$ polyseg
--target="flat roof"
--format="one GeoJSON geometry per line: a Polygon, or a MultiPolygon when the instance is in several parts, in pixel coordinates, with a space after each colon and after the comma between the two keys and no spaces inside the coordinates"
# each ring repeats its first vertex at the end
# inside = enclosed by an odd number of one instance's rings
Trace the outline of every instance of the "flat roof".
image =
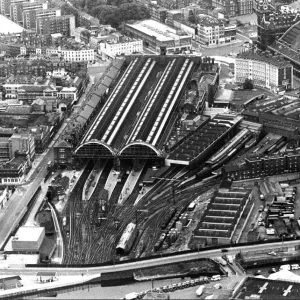
{"type": "Polygon", "coordinates": [[[1,26],[0,33],[6,34],[11,33],[19,33],[23,32],[24,28],[2,15],[0,15],[0,22],[1,26]]]}
{"type": "Polygon", "coordinates": [[[144,20],[140,22],[138,22],[134,24],[126,24],[127,26],[132,27],[150,36],[154,36],[157,40],[162,41],[167,41],[176,39],[187,38],[192,36],[190,35],[178,35],[176,29],[174,29],[164,24],[154,20],[144,20]]]}
{"type": "Polygon", "coordinates": [[[41,235],[45,230],[45,228],[43,227],[28,227],[24,226],[19,228],[14,238],[16,241],[16,237],[17,237],[19,241],[35,241],[39,239],[41,235]]]}
{"type": "Polygon", "coordinates": [[[288,61],[281,57],[275,55],[273,56],[270,54],[265,54],[265,55],[252,52],[253,51],[248,51],[240,53],[239,53],[236,58],[237,59],[246,59],[258,61],[267,63],[275,66],[279,68],[291,66],[291,65],[288,61]]]}
{"type": "Polygon", "coordinates": [[[299,299],[300,287],[300,283],[293,280],[274,280],[268,279],[247,277],[245,281],[239,288],[234,299],[248,299],[253,295],[251,299],[295,299],[299,299]]]}

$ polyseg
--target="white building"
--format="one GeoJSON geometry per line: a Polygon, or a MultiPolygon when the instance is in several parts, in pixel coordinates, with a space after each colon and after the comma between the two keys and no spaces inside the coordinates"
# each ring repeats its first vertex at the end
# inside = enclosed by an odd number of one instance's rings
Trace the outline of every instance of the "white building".
{"type": "Polygon", "coordinates": [[[5,97],[10,99],[15,98],[13,99],[17,99],[18,95],[18,91],[20,87],[24,85],[24,83],[6,83],[3,85],[3,89],[5,93],[5,97]]]}
{"type": "Polygon", "coordinates": [[[144,46],[150,48],[153,52],[160,53],[166,52],[167,54],[171,54],[178,51],[185,51],[191,49],[192,36],[176,29],[154,20],[142,20],[144,21],[139,21],[133,24],[124,24],[124,30],[127,36],[134,38],[143,40],[144,46]]]}
{"type": "Polygon", "coordinates": [[[131,54],[137,52],[142,52],[143,50],[143,44],[142,40],[133,39],[129,38],[123,38],[118,42],[112,41],[114,42],[108,41],[100,42],[98,52],[101,56],[102,54],[102,59],[115,59],[117,55],[131,54]]]}
{"type": "Polygon", "coordinates": [[[12,245],[13,251],[38,251],[44,239],[45,235],[45,228],[43,227],[26,227],[24,226],[19,228],[16,234],[12,239],[12,245]]]}
{"type": "Polygon", "coordinates": [[[236,59],[235,70],[235,81],[238,83],[243,83],[247,79],[251,79],[254,85],[270,89],[274,92],[278,92],[293,88],[293,66],[289,62],[278,56],[273,56],[269,54],[260,55],[256,53],[250,51],[246,51],[238,55],[236,59]]]}
{"type": "Polygon", "coordinates": [[[57,97],[60,99],[67,99],[72,103],[78,99],[78,92],[76,87],[64,87],[59,93],[58,91],[57,97]]]}
{"type": "Polygon", "coordinates": [[[75,50],[71,50],[61,49],[61,55],[65,60],[70,61],[93,61],[95,58],[95,54],[93,49],[75,50]]]}
{"type": "Polygon", "coordinates": [[[196,39],[202,44],[207,46],[228,43],[236,39],[236,25],[230,24],[226,24],[224,20],[218,19],[210,16],[206,16],[201,19],[201,22],[197,26],[198,34],[198,38],[196,35],[196,39]]]}

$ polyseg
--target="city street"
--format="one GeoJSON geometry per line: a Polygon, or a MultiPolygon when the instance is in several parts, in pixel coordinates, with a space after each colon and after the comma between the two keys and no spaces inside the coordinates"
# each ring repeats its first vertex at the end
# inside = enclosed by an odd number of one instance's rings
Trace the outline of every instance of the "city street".
{"type": "Polygon", "coordinates": [[[193,43],[193,47],[202,53],[203,56],[225,56],[229,54],[236,54],[240,52],[245,42],[249,41],[249,39],[241,34],[237,33],[237,41],[233,43],[219,45],[215,47],[206,47],[200,46],[200,48],[199,49],[199,44],[195,43],[193,43]]]}

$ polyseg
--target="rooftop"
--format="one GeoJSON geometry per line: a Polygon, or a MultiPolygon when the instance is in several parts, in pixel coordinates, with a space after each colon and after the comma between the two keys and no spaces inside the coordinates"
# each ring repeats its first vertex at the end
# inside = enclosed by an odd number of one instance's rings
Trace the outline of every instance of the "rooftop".
{"type": "Polygon", "coordinates": [[[127,26],[132,27],[147,34],[147,35],[155,37],[157,40],[162,41],[167,41],[176,39],[185,38],[191,37],[191,35],[179,35],[176,30],[164,24],[154,20],[148,19],[150,20],[145,20],[137,22],[134,24],[126,24],[127,26]]]}
{"type": "Polygon", "coordinates": [[[267,63],[275,66],[279,68],[282,68],[287,66],[291,64],[282,57],[278,56],[272,56],[272,55],[267,53],[261,54],[255,53],[252,51],[244,51],[246,52],[239,53],[236,58],[237,59],[246,59],[259,61],[267,63]]]}
{"type": "Polygon", "coordinates": [[[223,115],[218,115],[213,119],[206,123],[205,125],[201,126],[196,130],[170,153],[167,159],[171,161],[179,161],[186,162],[185,165],[190,163],[202,155],[202,153],[207,153],[208,149],[222,136],[236,124],[241,120],[241,117],[232,114],[225,114],[223,115]]]}
{"type": "Polygon", "coordinates": [[[27,161],[26,158],[19,156],[14,158],[8,162],[1,164],[0,165],[0,169],[7,169],[11,170],[16,169],[18,170],[20,167],[22,165],[27,161]]]}
{"type": "Polygon", "coordinates": [[[300,283],[293,280],[287,281],[289,280],[280,281],[282,280],[275,280],[259,278],[248,277],[244,283],[240,286],[237,294],[234,299],[274,299],[278,300],[289,299],[297,299],[300,292],[300,283]],[[253,294],[252,298],[248,298],[252,296],[253,294]]]}
{"type": "Polygon", "coordinates": [[[45,229],[44,227],[26,227],[24,226],[19,228],[15,236],[14,237],[15,240],[24,241],[37,241],[43,233],[44,233],[45,229]]]}

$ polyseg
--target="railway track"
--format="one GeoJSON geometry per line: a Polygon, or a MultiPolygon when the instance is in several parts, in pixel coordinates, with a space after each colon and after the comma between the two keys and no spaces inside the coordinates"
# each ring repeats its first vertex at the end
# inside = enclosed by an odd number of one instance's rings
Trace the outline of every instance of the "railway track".
{"type": "MultiPolygon", "coordinates": [[[[97,228],[91,224],[95,215],[95,204],[97,203],[99,192],[103,189],[109,172],[113,164],[108,162],[89,201],[83,205],[81,197],[84,180],[75,188],[68,208],[70,212],[71,228],[71,233],[68,245],[68,249],[75,249],[76,253],[72,254],[73,251],[65,251],[66,255],[63,263],[71,264],[98,263],[117,259],[115,249],[117,244],[127,225],[135,219],[137,214],[139,233],[137,238],[133,245],[130,257],[134,257],[152,255],[154,245],[161,233],[160,222],[170,209],[173,206],[179,207],[183,205],[186,206],[199,195],[218,182],[215,178],[206,181],[204,185],[194,186],[188,186],[181,190],[177,189],[181,181],[172,181],[159,180],[149,192],[134,206],[135,201],[139,193],[139,188],[137,185],[124,204],[116,205],[123,185],[118,183],[117,188],[113,193],[111,200],[113,205],[109,205],[106,220],[102,220],[100,226],[97,228]],[[173,202],[173,196],[171,190],[173,184],[175,187],[175,205],[173,202]],[[147,219],[145,219],[145,213],[138,210],[148,210],[147,219]]],[[[168,169],[161,177],[170,179],[174,178],[178,179],[189,175],[189,171],[186,172],[182,166],[176,166],[168,169]]],[[[85,174],[86,179],[89,174],[85,174]]]]}

